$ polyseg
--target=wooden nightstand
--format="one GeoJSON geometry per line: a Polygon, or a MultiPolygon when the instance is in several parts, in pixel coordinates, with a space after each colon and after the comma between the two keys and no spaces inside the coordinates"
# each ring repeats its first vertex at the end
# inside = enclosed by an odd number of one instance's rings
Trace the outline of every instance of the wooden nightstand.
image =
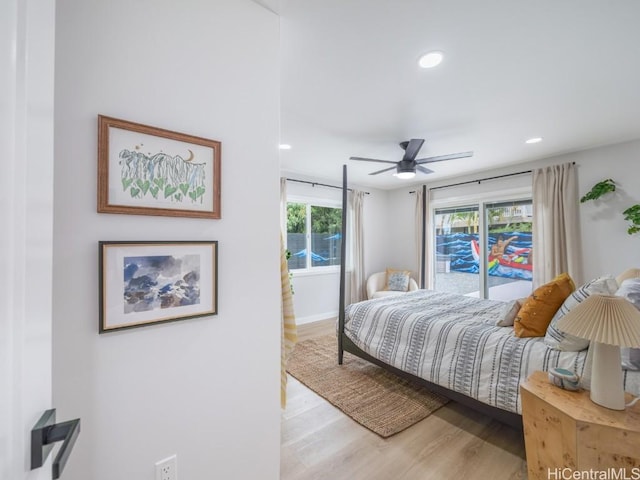
{"type": "MultiPolygon", "coordinates": [[[[563,478],[560,472],[566,468],[576,471],[602,471],[613,467],[626,469],[627,478],[639,478],[632,475],[640,475],[640,402],[624,411],[611,410],[595,404],[589,399],[589,392],[583,390],[575,392],[564,390],[549,383],[547,372],[536,371],[520,387],[521,395],[525,443],[529,480],[538,479],[563,478]]],[[[628,394],[627,403],[633,398],[628,394]]]]}

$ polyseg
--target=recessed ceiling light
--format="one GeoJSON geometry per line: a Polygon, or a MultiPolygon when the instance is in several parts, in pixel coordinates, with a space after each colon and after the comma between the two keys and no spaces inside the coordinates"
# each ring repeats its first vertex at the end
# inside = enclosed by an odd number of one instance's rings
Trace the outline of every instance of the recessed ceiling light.
{"type": "Polygon", "coordinates": [[[533,144],[538,143],[542,141],[542,138],[540,137],[535,137],[528,139],[524,142],[528,144],[533,144]]]}
{"type": "Polygon", "coordinates": [[[279,147],[279,149],[284,150],[290,150],[292,148],[291,145],[287,144],[280,144],[279,147]]]}
{"type": "Polygon", "coordinates": [[[438,65],[442,62],[444,56],[442,52],[437,51],[433,51],[424,55],[419,59],[418,63],[420,67],[425,68],[432,68],[438,65]]]}

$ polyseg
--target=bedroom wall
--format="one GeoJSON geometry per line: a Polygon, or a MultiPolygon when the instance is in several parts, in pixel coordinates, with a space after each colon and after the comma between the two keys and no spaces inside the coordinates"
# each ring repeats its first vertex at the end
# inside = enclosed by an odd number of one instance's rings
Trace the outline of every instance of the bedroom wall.
{"type": "Polygon", "coordinates": [[[580,205],[580,219],[581,225],[584,272],[585,280],[607,273],[617,275],[631,266],[640,267],[640,234],[631,235],[627,234],[627,222],[623,219],[622,211],[631,206],[640,202],[640,140],[564,155],[540,163],[548,164],[574,161],[578,166],[579,188],[580,196],[588,192],[594,184],[607,178],[612,178],[618,185],[617,191],[603,200],[587,202],[580,205]]]}
{"type": "MultiPolygon", "coordinates": [[[[581,204],[580,216],[584,272],[585,280],[606,273],[618,274],[630,266],[640,266],[640,234],[631,236],[626,233],[626,224],[621,213],[626,208],[640,201],[640,188],[637,180],[640,176],[640,140],[637,140],[543,159],[496,170],[486,171],[479,174],[451,178],[430,184],[428,186],[443,185],[513,172],[517,172],[543,166],[574,161],[578,167],[579,192],[582,197],[594,184],[606,178],[613,178],[618,184],[618,191],[605,200],[581,204]]],[[[390,191],[390,205],[395,213],[391,220],[397,225],[393,229],[392,245],[402,247],[390,249],[394,263],[410,265],[414,262],[414,250],[410,248],[414,232],[413,211],[415,198],[407,193],[417,187],[412,186],[390,191]]],[[[456,196],[462,196],[483,190],[476,184],[448,189],[438,190],[435,196],[439,199],[456,196]]],[[[526,183],[530,183],[530,175],[499,181],[503,189],[520,188],[526,183]]],[[[499,190],[495,181],[483,183],[484,187],[499,190]]]]}
{"type": "Polygon", "coordinates": [[[155,479],[154,462],[176,453],[181,479],[230,478],[279,479],[280,411],[280,309],[278,221],[278,181],[279,93],[278,60],[279,30],[277,16],[250,0],[183,1],[57,0],[56,42],[53,345],[53,400],[61,419],[81,417],[82,431],[63,476],[67,480],[155,479]],[[96,213],[96,162],[98,113],[222,141],[222,220],[209,220],[96,213]],[[219,240],[219,315],[98,335],[98,240],[219,240]]]}

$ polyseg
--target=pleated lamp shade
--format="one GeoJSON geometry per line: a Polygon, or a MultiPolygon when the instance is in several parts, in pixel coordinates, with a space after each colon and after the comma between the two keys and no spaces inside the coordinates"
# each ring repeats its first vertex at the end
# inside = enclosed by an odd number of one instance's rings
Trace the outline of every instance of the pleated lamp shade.
{"type": "Polygon", "coordinates": [[[605,344],[626,347],[640,347],[640,311],[632,304],[622,297],[614,296],[590,295],[582,302],[573,308],[563,317],[559,320],[557,325],[558,329],[578,337],[605,344]]]}
{"type": "Polygon", "coordinates": [[[623,281],[632,278],[639,278],[640,276],[640,268],[630,268],[622,273],[618,276],[616,278],[618,285],[621,285],[623,281]]]}

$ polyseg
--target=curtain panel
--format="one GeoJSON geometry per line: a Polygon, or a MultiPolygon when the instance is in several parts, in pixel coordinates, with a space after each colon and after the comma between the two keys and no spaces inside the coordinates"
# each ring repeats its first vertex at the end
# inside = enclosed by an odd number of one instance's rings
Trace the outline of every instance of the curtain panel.
{"type": "Polygon", "coordinates": [[[364,199],[365,192],[354,190],[349,193],[349,207],[351,219],[351,253],[350,298],[350,303],[355,303],[366,299],[366,287],[364,263],[364,234],[363,221],[364,199]]]}
{"type": "Polygon", "coordinates": [[[415,234],[416,256],[416,276],[419,286],[428,289],[432,289],[431,260],[433,257],[431,228],[430,199],[430,190],[426,188],[426,195],[421,188],[416,190],[415,211],[415,234]],[[422,235],[423,223],[426,223],[426,236],[424,246],[422,235]],[[422,278],[423,264],[424,266],[424,279],[422,278]]]}
{"type": "Polygon", "coordinates": [[[533,248],[535,252],[533,275],[533,289],[553,279],[558,274],[567,272],[577,285],[582,283],[582,254],[579,215],[578,191],[576,167],[572,162],[533,170],[533,248]]]}
{"type": "Polygon", "coordinates": [[[283,409],[286,405],[287,369],[287,363],[293,349],[297,340],[297,330],[293,305],[293,295],[292,293],[286,251],[285,240],[287,232],[287,209],[286,178],[281,178],[280,185],[281,232],[280,239],[280,265],[281,287],[281,406],[283,409]]]}

